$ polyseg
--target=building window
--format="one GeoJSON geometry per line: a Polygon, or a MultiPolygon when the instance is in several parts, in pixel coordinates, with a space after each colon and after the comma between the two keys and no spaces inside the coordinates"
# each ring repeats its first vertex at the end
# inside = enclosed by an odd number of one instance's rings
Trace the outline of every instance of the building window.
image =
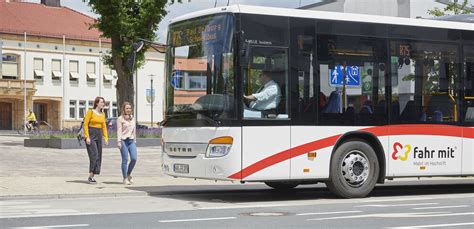
{"type": "Polygon", "coordinates": [[[108,118],[109,118],[110,114],[110,102],[105,102],[105,107],[104,105],[103,112],[105,113],[105,117],[108,118]]]}
{"type": "Polygon", "coordinates": [[[113,79],[112,70],[108,65],[104,64],[103,67],[103,75],[104,83],[111,83],[113,79]]]}
{"type": "Polygon", "coordinates": [[[117,102],[113,102],[112,105],[112,117],[118,117],[119,115],[118,116],[117,102]]]}
{"type": "Polygon", "coordinates": [[[44,73],[43,68],[44,70],[43,62],[44,62],[42,58],[34,58],[34,78],[37,79],[42,79],[44,77],[44,73]]]}
{"type": "Polygon", "coordinates": [[[90,82],[95,82],[95,81],[97,77],[95,73],[95,62],[87,62],[86,65],[87,81],[90,82]]]}
{"type": "Polygon", "coordinates": [[[53,58],[51,67],[52,71],[52,78],[56,80],[60,80],[60,78],[62,78],[61,64],[61,60],[55,59],[54,60],[53,58]]]}
{"type": "Polygon", "coordinates": [[[94,101],[88,101],[88,109],[93,109],[94,101]]]}
{"type": "Polygon", "coordinates": [[[71,60],[69,63],[70,81],[77,82],[78,82],[79,76],[78,69],[79,71],[79,62],[74,60],[71,60]]]}
{"type": "Polygon", "coordinates": [[[69,111],[69,118],[74,119],[76,118],[76,102],[78,102],[74,100],[70,100],[69,111]]]}
{"type": "Polygon", "coordinates": [[[80,102],[79,100],[79,118],[82,118],[80,119],[84,118],[84,116],[86,112],[86,102],[85,100],[81,100],[80,102]]]}
{"type": "Polygon", "coordinates": [[[19,63],[18,64],[19,59],[17,55],[9,54],[3,54],[2,57],[2,65],[0,69],[1,71],[1,75],[3,79],[17,79],[18,75],[19,63]]]}

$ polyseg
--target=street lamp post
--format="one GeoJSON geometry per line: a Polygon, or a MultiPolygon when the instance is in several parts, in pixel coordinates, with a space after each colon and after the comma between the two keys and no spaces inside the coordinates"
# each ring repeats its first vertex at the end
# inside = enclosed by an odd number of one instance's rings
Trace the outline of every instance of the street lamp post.
{"type": "Polygon", "coordinates": [[[151,127],[153,127],[153,105],[155,97],[155,95],[153,87],[153,79],[154,75],[152,74],[149,75],[150,79],[150,95],[151,99],[150,97],[151,111],[151,127]]]}
{"type": "Polygon", "coordinates": [[[138,69],[135,69],[136,61],[136,53],[140,51],[144,46],[144,42],[140,41],[135,43],[134,43],[132,47],[132,52],[130,56],[129,55],[128,63],[127,63],[131,70],[131,75],[133,78],[133,73],[135,73],[135,118],[136,128],[138,124],[138,69]]]}

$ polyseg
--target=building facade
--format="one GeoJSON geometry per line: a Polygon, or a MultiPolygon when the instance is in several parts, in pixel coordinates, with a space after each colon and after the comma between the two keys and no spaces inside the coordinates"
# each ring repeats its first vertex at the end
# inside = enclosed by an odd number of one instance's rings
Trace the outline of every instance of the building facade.
{"type": "MultiPolygon", "coordinates": [[[[105,98],[106,104],[104,111],[107,117],[118,117],[118,105],[116,101],[116,73],[103,63],[103,55],[110,51],[111,44],[109,40],[100,37],[100,32],[96,29],[89,29],[89,25],[94,22],[92,18],[68,8],[59,6],[59,1],[44,1],[40,4],[5,0],[0,2],[0,53],[2,57],[0,64],[0,129],[20,129],[25,120],[26,111],[31,108],[35,113],[38,120],[48,124],[54,129],[62,129],[80,124],[86,111],[93,106],[93,102],[96,96],[101,96],[105,98]]],[[[146,64],[137,71],[138,89],[135,93],[137,97],[136,112],[140,124],[151,125],[151,120],[158,121],[162,119],[162,90],[164,70],[164,55],[150,50],[146,54],[146,64]],[[146,98],[152,83],[155,93],[155,97],[152,112],[150,100],[146,98]]]]}

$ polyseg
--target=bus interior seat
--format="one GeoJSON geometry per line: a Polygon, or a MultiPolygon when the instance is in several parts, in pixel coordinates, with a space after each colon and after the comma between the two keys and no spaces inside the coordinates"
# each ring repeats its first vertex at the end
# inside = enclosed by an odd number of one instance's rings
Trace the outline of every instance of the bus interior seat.
{"type": "Polygon", "coordinates": [[[403,111],[400,116],[400,121],[405,122],[414,123],[412,122],[417,122],[423,119],[422,117],[422,113],[420,107],[416,105],[415,101],[411,100],[409,101],[408,101],[403,111]]]}
{"type": "Polygon", "coordinates": [[[323,110],[323,113],[341,113],[341,109],[340,111],[341,105],[341,99],[339,93],[336,91],[332,91],[334,92],[331,92],[328,102],[323,110]]]}
{"type": "Polygon", "coordinates": [[[362,114],[373,114],[373,110],[372,107],[371,102],[372,101],[368,100],[364,102],[359,113],[362,114]]]}
{"type": "Polygon", "coordinates": [[[432,121],[435,122],[443,122],[443,113],[439,110],[437,110],[433,112],[432,121]]]}
{"type": "Polygon", "coordinates": [[[435,111],[440,111],[443,115],[451,117],[453,113],[453,103],[454,103],[448,93],[443,93],[439,94],[435,94],[431,95],[429,100],[427,104],[427,116],[429,117],[433,117],[435,111]]]}

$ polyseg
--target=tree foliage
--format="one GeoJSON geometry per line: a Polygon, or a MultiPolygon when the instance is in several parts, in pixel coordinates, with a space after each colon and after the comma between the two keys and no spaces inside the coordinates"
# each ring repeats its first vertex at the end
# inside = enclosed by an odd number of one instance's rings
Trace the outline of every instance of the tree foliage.
{"type": "MultiPolygon", "coordinates": [[[[117,89],[117,99],[119,107],[125,100],[134,104],[134,89],[132,77],[133,71],[144,64],[145,52],[149,47],[149,44],[145,44],[144,48],[136,54],[136,63],[133,70],[127,62],[132,50],[132,45],[140,38],[153,41],[157,39],[156,31],[161,20],[166,16],[167,12],[165,8],[170,4],[176,3],[174,0],[88,0],[87,3],[98,17],[92,27],[98,28],[102,32],[102,36],[111,40],[111,51],[104,56],[104,62],[116,70],[118,78],[116,87],[117,89]]],[[[181,0],[176,0],[176,2],[181,2],[181,0]]]]}
{"type": "Polygon", "coordinates": [[[438,16],[443,16],[450,15],[455,14],[453,15],[462,14],[469,14],[474,12],[473,7],[474,9],[474,5],[469,5],[468,0],[462,0],[463,2],[458,4],[458,0],[451,1],[453,2],[448,3],[444,9],[441,9],[437,7],[431,10],[427,10],[429,15],[438,16]]]}

